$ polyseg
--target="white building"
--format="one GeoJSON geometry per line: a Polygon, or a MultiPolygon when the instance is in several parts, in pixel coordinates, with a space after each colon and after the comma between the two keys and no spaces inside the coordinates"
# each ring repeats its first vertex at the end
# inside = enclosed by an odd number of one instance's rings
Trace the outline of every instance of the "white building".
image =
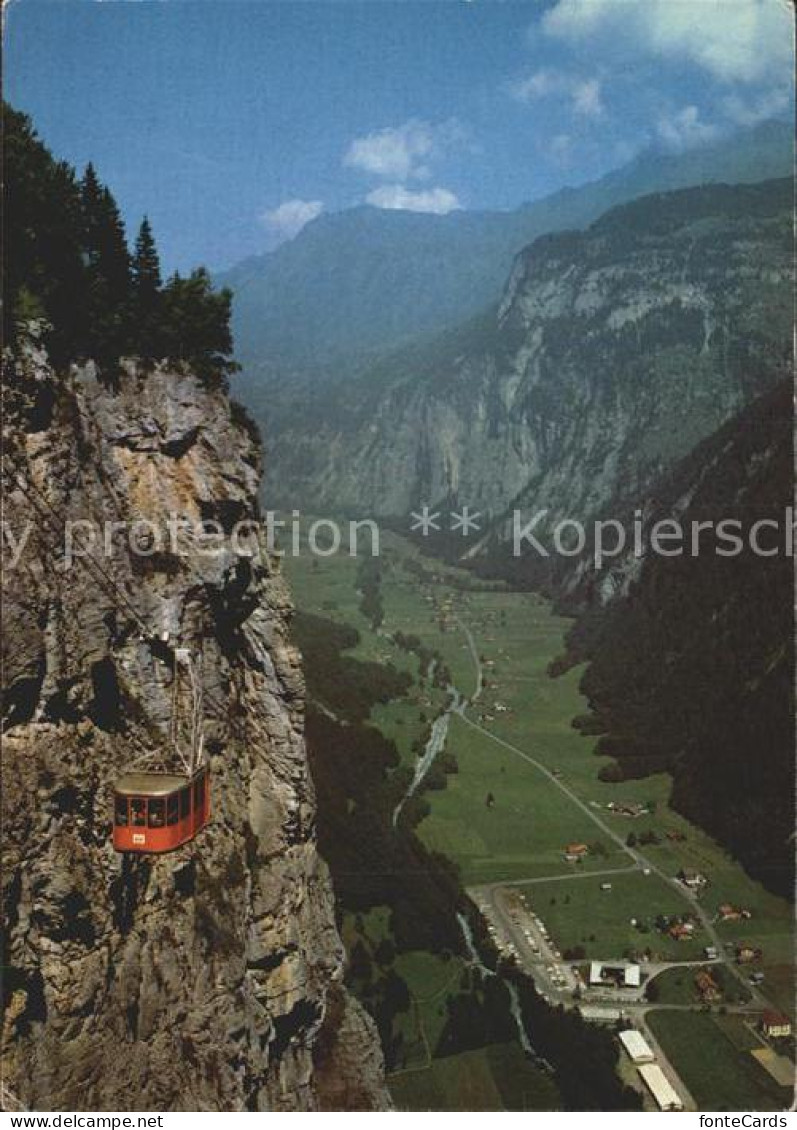
{"type": "Polygon", "coordinates": [[[653,1064],[655,1058],[654,1053],[642,1035],[634,1029],[627,1029],[619,1034],[619,1038],[625,1050],[635,1065],[653,1064]]]}
{"type": "Polygon", "coordinates": [[[627,965],[624,971],[624,986],[628,988],[639,988],[641,984],[641,969],[639,965],[627,965]]]}
{"type": "Polygon", "coordinates": [[[649,1063],[638,1067],[639,1074],[659,1107],[663,1111],[683,1111],[683,1102],[664,1074],[660,1066],[654,1063],[649,1063]]]}
{"type": "Polygon", "coordinates": [[[593,961],[589,968],[589,985],[593,987],[602,986],[635,989],[641,986],[641,967],[636,964],[623,965],[619,963],[608,965],[593,961]]]}

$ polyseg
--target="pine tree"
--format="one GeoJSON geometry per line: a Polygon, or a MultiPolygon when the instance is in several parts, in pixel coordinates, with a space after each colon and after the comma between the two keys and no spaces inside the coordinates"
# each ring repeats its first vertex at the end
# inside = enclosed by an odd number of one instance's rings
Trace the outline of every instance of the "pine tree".
{"type": "Polygon", "coordinates": [[[232,293],[226,288],[218,292],[214,291],[207,271],[200,267],[185,278],[176,273],[170,278],[163,292],[163,312],[164,352],[173,358],[189,362],[200,375],[208,377],[234,371],[236,366],[230,359],[233,347],[230,326],[232,293]]]}
{"type": "Polygon", "coordinates": [[[81,186],[81,200],[83,216],[83,243],[88,282],[86,351],[97,358],[115,360],[126,349],[129,307],[131,298],[131,267],[124,229],[117,205],[110,191],[99,182],[93,166],[88,165],[81,186]]]}
{"type": "Polygon", "coordinates": [[[163,307],[161,289],[162,284],[159,258],[150,223],[146,215],[142,221],[136,242],[132,263],[132,338],[135,350],[142,356],[154,357],[162,351],[163,326],[162,319],[163,307]]]}
{"type": "Polygon", "coordinates": [[[85,272],[81,243],[81,217],[80,194],[72,169],[64,162],[56,162],[37,136],[29,118],[3,103],[4,193],[5,218],[4,333],[7,343],[15,341],[18,323],[34,317],[43,317],[53,327],[46,339],[52,359],[58,364],[74,357],[84,330],[85,272]]]}

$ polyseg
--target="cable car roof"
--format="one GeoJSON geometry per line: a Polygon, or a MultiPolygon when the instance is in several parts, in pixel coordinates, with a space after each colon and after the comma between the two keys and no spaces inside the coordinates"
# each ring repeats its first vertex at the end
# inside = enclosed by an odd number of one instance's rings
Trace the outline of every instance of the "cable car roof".
{"type": "Polygon", "coordinates": [[[186,787],[190,782],[190,778],[186,775],[142,772],[126,774],[121,777],[115,782],[114,789],[117,794],[132,796],[165,796],[186,787]]]}

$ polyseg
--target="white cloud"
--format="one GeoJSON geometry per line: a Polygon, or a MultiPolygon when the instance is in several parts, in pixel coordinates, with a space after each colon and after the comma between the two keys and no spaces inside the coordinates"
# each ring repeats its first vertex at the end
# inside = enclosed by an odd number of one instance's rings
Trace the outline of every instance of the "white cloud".
{"type": "Polygon", "coordinates": [[[390,210],[403,210],[444,215],[461,207],[460,203],[456,195],[446,188],[438,187],[417,191],[410,190],[399,184],[382,185],[367,195],[366,202],[379,208],[390,210]]]}
{"type": "Polygon", "coordinates": [[[413,120],[401,126],[381,129],[353,141],[344,157],[344,165],[383,177],[401,180],[412,178],[423,178],[429,175],[428,167],[424,163],[425,159],[431,157],[435,148],[435,138],[434,129],[429,123],[413,120]]]}
{"type": "Polygon", "coordinates": [[[581,79],[562,71],[551,68],[541,68],[526,78],[515,82],[510,88],[510,92],[515,99],[524,103],[529,103],[552,96],[566,97],[570,100],[574,111],[581,116],[593,119],[601,118],[605,112],[602,96],[602,84],[599,78],[581,79]]]}
{"type": "Polygon", "coordinates": [[[353,140],[343,158],[343,165],[383,178],[395,181],[424,180],[431,176],[430,164],[442,157],[451,149],[465,141],[465,131],[455,120],[433,123],[417,119],[412,119],[401,125],[383,128],[353,140]]]}
{"type": "Polygon", "coordinates": [[[320,215],[324,208],[323,201],[307,201],[300,199],[291,199],[280,204],[277,208],[264,212],[260,217],[260,221],[283,239],[289,239],[296,235],[306,224],[320,215]]]}
{"type": "Polygon", "coordinates": [[[712,141],[720,135],[719,126],[702,120],[698,108],[694,105],[688,105],[677,111],[661,116],[658,122],[658,132],[662,141],[671,149],[682,150],[712,141]]]}
{"type": "Polygon", "coordinates": [[[598,40],[611,43],[615,50],[630,57],[637,57],[641,51],[652,56],[691,61],[722,82],[769,82],[776,77],[786,81],[793,72],[793,38],[791,5],[779,0],[666,0],[635,0],[631,3],[614,0],[558,0],[542,17],[542,27],[549,35],[574,43],[588,44],[594,49],[598,40]]]}

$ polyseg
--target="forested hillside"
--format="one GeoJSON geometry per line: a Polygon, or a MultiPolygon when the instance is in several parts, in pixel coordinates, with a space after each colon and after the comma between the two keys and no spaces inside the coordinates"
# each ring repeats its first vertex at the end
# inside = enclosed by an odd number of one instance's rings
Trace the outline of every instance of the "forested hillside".
{"type": "Polygon", "coordinates": [[[793,893],[794,758],[793,561],[788,509],[792,499],[792,389],[786,381],[753,404],[692,452],[644,501],[647,527],[674,514],[687,532],[695,522],[712,523],[700,536],[698,556],[648,556],[622,596],[585,614],[570,636],[571,658],[591,660],[582,684],[597,717],[586,723],[588,733],[603,733],[597,749],[616,758],[617,780],[667,769],[674,775],[673,806],[721,840],[749,871],[781,895],[793,893]],[[737,555],[723,556],[733,545],[712,533],[722,519],[738,522],[746,549],[737,555]],[[750,550],[750,529],[763,522],[758,534],[765,557],[750,550]]]}
{"type": "Polygon", "coordinates": [[[131,254],[117,203],[90,163],[81,178],[65,161],[56,161],[37,137],[29,117],[3,104],[5,162],[5,340],[12,342],[21,326],[38,319],[50,324],[44,338],[50,356],[57,365],[89,357],[104,367],[113,365],[122,355],[185,361],[200,375],[221,374],[233,370],[230,322],[231,292],[213,290],[208,272],[200,267],[185,278],[176,272],[163,282],[157,248],[149,221],[143,219],[131,254]]]}

